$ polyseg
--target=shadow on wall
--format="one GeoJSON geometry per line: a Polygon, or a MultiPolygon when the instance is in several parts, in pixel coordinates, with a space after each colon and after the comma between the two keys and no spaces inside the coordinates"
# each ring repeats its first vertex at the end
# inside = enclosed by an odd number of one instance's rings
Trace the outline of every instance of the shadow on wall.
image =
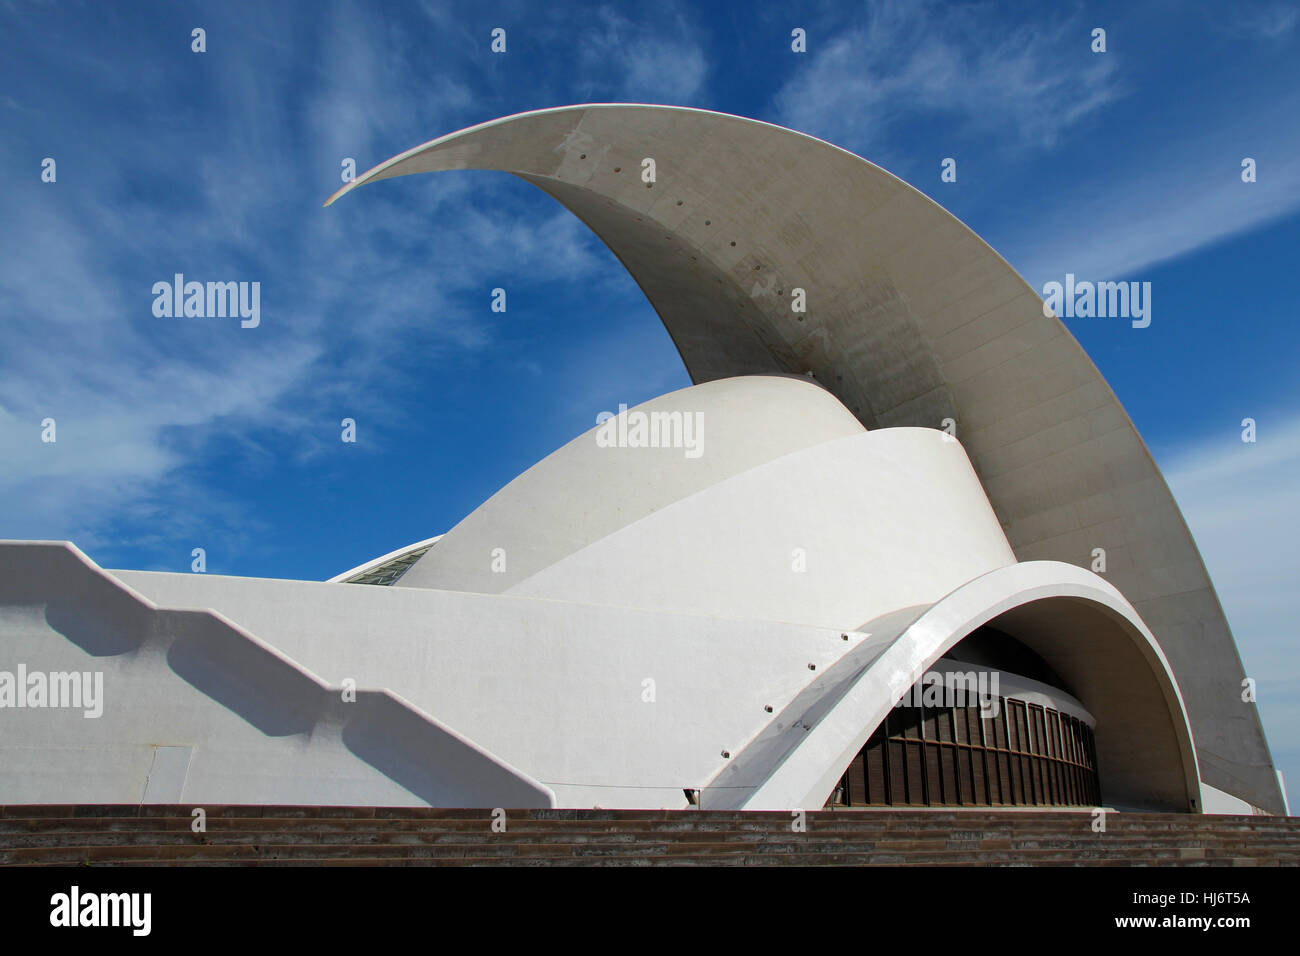
{"type": "Polygon", "coordinates": [[[1108,607],[1075,597],[1048,597],[1010,609],[991,623],[1032,649],[1054,670],[1096,718],[1095,743],[1103,801],[1114,806],[1182,812],[1199,809],[1199,790],[1187,792],[1187,763],[1190,759],[1180,745],[1181,708],[1151,648],[1132,624],[1108,607]]]}
{"type": "Polygon", "coordinates": [[[553,807],[555,795],[387,691],[357,690],[346,699],[342,688],[329,687],[290,660],[279,655],[213,612],[156,608],[99,569],[71,545],[61,542],[25,542],[0,545],[0,607],[43,609],[47,626],[93,657],[162,656],[174,674],[269,737],[280,738],[302,735],[308,745],[344,749],[431,806],[498,806],[510,808],[553,807]]]}

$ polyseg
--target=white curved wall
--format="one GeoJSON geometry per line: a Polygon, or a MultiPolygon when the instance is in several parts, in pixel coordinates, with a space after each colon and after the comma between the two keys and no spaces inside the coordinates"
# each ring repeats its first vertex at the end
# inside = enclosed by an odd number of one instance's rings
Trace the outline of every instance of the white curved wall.
{"type": "Polygon", "coordinates": [[[900,607],[931,603],[972,578],[1015,560],[960,443],[936,429],[901,428],[867,432],[833,395],[814,383],[794,377],[750,376],[705,383],[662,396],[628,411],[628,417],[666,412],[698,416],[703,435],[699,457],[689,457],[682,448],[602,447],[598,425],[518,477],[453,529],[400,579],[398,587],[434,587],[748,619],[787,621],[843,629],[900,607]],[[497,549],[506,570],[492,570],[497,549]]]}
{"type": "Polygon", "coordinates": [[[559,559],[675,501],[761,463],[838,437],[863,433],[865,429],[834,396],[816,384],[796,377],[772,375],[725,379],[672,392],[636,406],[630,413],[696,415],[703,426],[699,457],[687,457],[685,449],[669,447],[607,448],[597,445],[598,426],[586,432],[519,475],[450,531],[397,582],[400,587],[426,587],[494,593],[504,591],[559,559]],[[499,548],[505,552],[505,571],[494,571],[492,551],[499,548]]]}
{"type": "Polygon", "coordinates": [[[844,630],[901,607],[931,603],[975,577],[1015,560],[960,444],[936,430],[900,428],[866,432],[830,441],[759,465],[658,510],[576,552],[509,589],[514,595],[659,609],[723,617],[788,621],[844,630]]]}

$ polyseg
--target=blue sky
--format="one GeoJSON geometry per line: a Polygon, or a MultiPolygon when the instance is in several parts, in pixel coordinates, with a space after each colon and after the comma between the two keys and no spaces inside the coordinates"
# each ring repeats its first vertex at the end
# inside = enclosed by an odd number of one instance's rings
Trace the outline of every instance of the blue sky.
{"type": "Polygon", "coordinates": [[[94,2],[0,1],[0,537],[73,540],[103,566],[188,571],[192,547],[206,548],[209,573],[320,579],[450,527],[516,474],[595,423],[595,414],[690,384],[668,336],[630,277],[578,221],[534,188],[500,173],[451,173],[386,181],[324,210],[347,156],[361,169],[446,132],[518,111],[583,102],[635,101],[691,105],[769,120],[822,137],[874,161],[931,195],[986,239],[1037,288],[1065,274],[1152,282],[1152,326],[1086,318],[1067,322],[1113,387],[1163,468],[1201,548],[1258,691],[1265,728],[1288,781],[1300,781],[1300,663],[1292,636],[1300,519],[1300,326],[1295,294],[1300,230],[1300,13],[1297,3],[937,4],[649,4],[94,2]],[[174,275],[261,282],[263,324],[155,318],[151,285],[174,275]],[[341,418],[356,418],[359,442],[339,442],[341,418]],[[939,161],[958,159],[958,182],[940,183],[939,161]],[[489,52],[492,28],[507,29],[507,54],[489,52]],[[508,288],[509,312],[491,312],[490,292],[508,288]],[[790,52],[792,28],[807,30],[808,53],[790,52]],[[58,442],[38,441],[43,418],[57,420],[58,442]],[[1241,158],[1257,160],[1258,182],[1241,182],[1241,158]],[[1091,53],[1090,32],[1107,29],[1107,53],[1091,53]],[[1240,441],[1242,418],[1257,420],[1258,442],[1240,441]],[[206,30],[207,52],[191,52],[192,28],[206,30]],[[56,160],[57,181],[41,182],[43,158],[56,160]]]}

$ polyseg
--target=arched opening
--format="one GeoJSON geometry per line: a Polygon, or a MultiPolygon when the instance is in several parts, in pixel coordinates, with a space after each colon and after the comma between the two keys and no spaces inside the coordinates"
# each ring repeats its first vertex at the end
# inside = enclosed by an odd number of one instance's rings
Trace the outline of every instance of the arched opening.
{"type": "Polygon", "coordinates": [[[1177,691],[1139,622],[1108,603],[1062,593],[1013,604],[974,627],[924,669],[913,671],[914,685],[883,716],[846,761],[843,774],[823,792],[827,806],[1069,806],[1108,805],[1123,809],[1198,810],[1194,763],[1177,691]]]}
{"type": "Polygon", "coordinates": [[[920,678],[880,724],[848,766],[828,804],[844,806],[1089,806],[1101,802],[1092,717],[1070,692],[1065,682],[1040,655],[1001,629],[984,624],[953,647],[920,678]]]}

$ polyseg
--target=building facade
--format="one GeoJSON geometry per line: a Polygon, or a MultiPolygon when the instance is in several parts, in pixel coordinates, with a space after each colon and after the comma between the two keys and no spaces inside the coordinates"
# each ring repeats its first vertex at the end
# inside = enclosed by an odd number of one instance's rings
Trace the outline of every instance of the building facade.
{"type": "Polygon", "coordinates": [[[1174,499],[1123,408],[1082,349],[1029,286],[974,233],[918,191],[861,158],[803,134],[739,117],[679,108],[609,104],[536,111],[457,132],[394,157],[336,193],[397,175],[465,168],[506,170],[542,188],[590,226],[630,271],[666,325],[695,384],[611,416],[515,478],[452,529],[319,583],[101,569],[68,542],[0,542],[0,627],[5,655],[29,674],[0,715],[0,803],[262,803],[774,809],[842,805],[1102,806],[1175,811],[1285,812],[1285,801],[1253,703],[1242,701],[1243,669],[1218,600],[1174,499]],[[30,675],[102,674],[102,711],[30,705],[30,675]],[[1089,570],[1098,548],[1107,555],[1104,575],[1089,570]]]}

